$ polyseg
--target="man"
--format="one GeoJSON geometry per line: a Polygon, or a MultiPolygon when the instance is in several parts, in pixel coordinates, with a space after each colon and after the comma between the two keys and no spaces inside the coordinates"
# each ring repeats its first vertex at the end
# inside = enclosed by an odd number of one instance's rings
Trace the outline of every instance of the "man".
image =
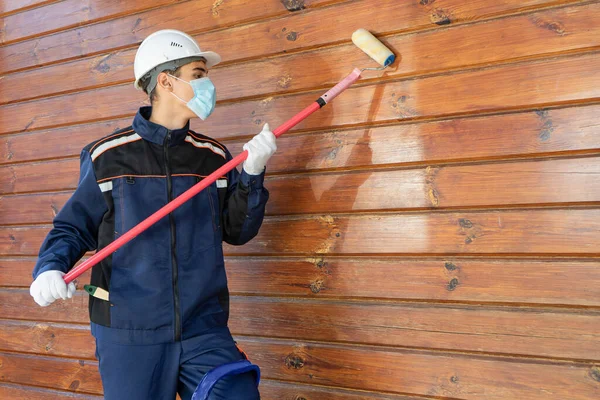
{"type": "MultiPolygon", "coordinates": [[[[215,367],[243,359],[228,330],[229,300],[221,241],[240,246],[256,236],[262,222],[268,195],[263,183],[266,162],[276,149],[275,137],[266,123],[263,130],[243,147],[250,152],[241,173],[234,169],[114,253],[92,269],[91,285],[96,288],[89,302],[91,329],[96,341],[96,351],[106,399],[174,399],[177,391],[183,400],[189,399],[204,375],[215,367]]],[[[58,299],[71,298],[75,290],[73,283],[66,286],[62,277],[87,251],[101,249],[231,159],[229,151],[219,142],[189,129],[189,120],[194,117],[209,118],[215,105],[215,88],[207,77],[208,70],[221,61],[217,53],[202,51],[192,37],[180,31],[162,30],[147,37],[137,51],[134,66],[136,88],[144,90],[150,97],[152,107],[141,107],[131,126],[90,144],[81,152],[81,170],[78,188],[54,220],[54,226],[41,247],[30,292],[39,305],[46,306],[58,299]]],[[[221,379],[212,391],[210,399],[259,399],[255,376],[250,372],[221,379]]]]}

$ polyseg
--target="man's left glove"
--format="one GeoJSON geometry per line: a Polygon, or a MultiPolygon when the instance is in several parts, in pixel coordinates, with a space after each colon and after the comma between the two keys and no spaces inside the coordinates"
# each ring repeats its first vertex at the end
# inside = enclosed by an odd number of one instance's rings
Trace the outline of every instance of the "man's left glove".
{"type": "Polygon", "coordinates": [[[268,123],[265,123],[261,132],[255,136],[243,146],[243,149],[248,151],[248,156],[243,165],[243,169],[250,175],[259,175],[264,171],[267,162],[277,149],[276,141],[276,137],[271,131],[268,123]]]}

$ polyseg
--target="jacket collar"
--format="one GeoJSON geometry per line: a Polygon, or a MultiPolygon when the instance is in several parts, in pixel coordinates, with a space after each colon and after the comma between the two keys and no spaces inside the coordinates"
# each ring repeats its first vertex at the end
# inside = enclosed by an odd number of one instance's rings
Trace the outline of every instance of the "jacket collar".
{"type": "Polygon", "coordinates": [[[136,133],[140,135],[143,139],[159,145],[164,145],[165,141],[170,132],[171,138],[168,146],[174,146],[183,142],[189,131],[189,122],[182,128],[175,130],[170,130],[163,126],[150,121],[149,119],[152,111],[152,107],[147,106],[140,108],[134,119],[132,126],[136,133]]]}

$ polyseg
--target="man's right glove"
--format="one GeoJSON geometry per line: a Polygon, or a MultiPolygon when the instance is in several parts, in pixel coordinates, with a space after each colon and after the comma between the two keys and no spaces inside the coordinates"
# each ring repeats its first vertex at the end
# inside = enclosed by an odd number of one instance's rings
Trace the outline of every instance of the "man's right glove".
{"type": "Polygon", "coordinates": [[[72,282],[67,286],[63,278],[65,274],[62,271],[50,270],[40,274],[30,286],[30,294],[34,299],[36,303],[43,307],[50,305],[50,304],[61,297],[64,301],[68,298],[72,298],[76,290],[74,283],[72,282]]]}

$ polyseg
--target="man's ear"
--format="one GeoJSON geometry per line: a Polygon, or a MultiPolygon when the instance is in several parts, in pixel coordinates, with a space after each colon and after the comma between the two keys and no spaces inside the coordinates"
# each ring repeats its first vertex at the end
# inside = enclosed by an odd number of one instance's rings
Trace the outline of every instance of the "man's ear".
{"type": "Polygon", "coordinates": [[[166,90],[171,91],[173,90],[171,82],[167,73],[163,72],[162,72],[158,75],[157,80],[157,85],[161,86],[162,88],[166,90]]]}

